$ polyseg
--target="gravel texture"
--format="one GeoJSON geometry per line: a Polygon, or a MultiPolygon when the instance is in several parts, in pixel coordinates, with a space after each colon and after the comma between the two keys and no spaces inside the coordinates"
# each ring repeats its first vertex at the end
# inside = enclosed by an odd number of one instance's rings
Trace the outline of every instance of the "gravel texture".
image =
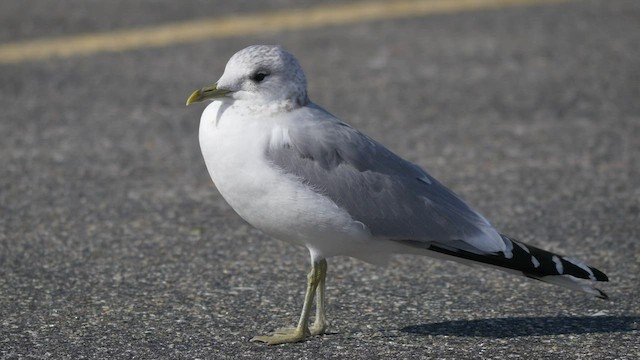
{"type": "MultiPolygon", "coordinates": [[[[561,4],[506,8],[206,41],[165,48],[0,66],[0,359],[166,358],[183,359],[358,359],[381,358],[640,359],[640,22],[640,2],[632,0],[588,0],[561,4]],[[196,140],[202,106],[183,107],[190,92],[219,78],[229,57],[245,45],[278,42],[296,54],[308,74],[311,99],[424,168],[471,203],[505,233],[541,247],[580,258],[608,273],[612,282],[602,285],[611,298],[610,302],[495,271],[424,258],[399,256],[385,269],[338,257],[329,261],[328,292],[329,334],[303,343],[272,347],[248,342],[251,337],[295,322],[302,302],[308,263],[307,251],[268,238],[242,221],[225,203],[209,180],[196,140]]],[[[193,18],[290,7],[294,1],[275,1],[258,9],[249,2],[168,1],[112,2],[3,0],[0,4],[1,41],[147,25],[193,18]]]]}

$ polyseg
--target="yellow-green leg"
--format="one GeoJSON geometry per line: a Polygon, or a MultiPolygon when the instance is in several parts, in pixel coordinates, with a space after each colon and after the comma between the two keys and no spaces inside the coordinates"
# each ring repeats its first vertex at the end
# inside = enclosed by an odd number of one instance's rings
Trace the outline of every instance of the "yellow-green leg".
{"type": "Polygon", "coordinates": [[[328,325],[326,318],[325,311],[325,291],[326,285],[325,281],[327,270],[327,264],[326,260],[322,260],[319,264],[320,268],[320,277],[316,293],[316,314],[315,319],[313,324],[310,328],[310,335],[323,335],[328,325]]]}
{"type": "Polygon", "coordinates": [[[257,336],[251,339],[251,341],[257,341],[266,343],[269,345],[298,342],[303,340],[312,335],[316,335],[324,333],[327,325],[324,308],[325,281],[327,269],[327,263],[324,259],[317,262],[312,262],[312,267],[311,271],[308,275],[307,288],[301,315],[298,324],[295,328],[290,328],[280,329],[276,331],[271,335],[257,336]],[[317,289],[317,295],[316,318],[313,325],[310,330],[308,323],[313,300],[316,294],[317,289]]]}

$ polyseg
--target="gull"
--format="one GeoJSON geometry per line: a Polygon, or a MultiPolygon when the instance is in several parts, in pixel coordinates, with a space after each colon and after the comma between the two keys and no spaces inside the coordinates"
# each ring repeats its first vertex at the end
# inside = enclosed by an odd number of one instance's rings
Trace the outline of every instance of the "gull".
{"type": "Polygon", "coordinates": [[[186,104],[210,100],[201,117],[199,131],[200,148],[210,176],[223,198],[248,223],[273,237],[295,245],[305,246],[310,253],[311,264],[302,311],[296,327],[277,330],[272,334],[250,339],[271,345],[303,341],[311,336],[324,334],[328,324],[325,312],[325,283],[328,257],[349,256],[377,265],[385,265],[393,254],[416,254],[457,261],[469,265],[484,265],[591,294],[606,300],[607,294],[591,285],[595,281],[609,281],[604,273],[573,258],[552,253],[515,240],[499,232],[491,223],[454,193],[418,166],[401,158],[379,143],[309,100],[305,75],[296,58],[280,46],[254,45],[240,50],[231,57],[218,81],[192,93],[186,104]],[[314,299],[316,312],[313,323],[309,325],[314,299]]]}

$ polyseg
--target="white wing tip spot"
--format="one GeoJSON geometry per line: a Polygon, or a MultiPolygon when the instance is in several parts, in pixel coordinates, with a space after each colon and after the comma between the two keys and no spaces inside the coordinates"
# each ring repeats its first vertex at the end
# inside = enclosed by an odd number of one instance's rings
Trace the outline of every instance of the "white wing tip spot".
{"type": "Polygon", "coordinates": [[[552,261],[555,263],[557,272],[560,274],[563,274],[563,266],[559,257],[555,255],[553,256],[552,257],[552,261]]]}

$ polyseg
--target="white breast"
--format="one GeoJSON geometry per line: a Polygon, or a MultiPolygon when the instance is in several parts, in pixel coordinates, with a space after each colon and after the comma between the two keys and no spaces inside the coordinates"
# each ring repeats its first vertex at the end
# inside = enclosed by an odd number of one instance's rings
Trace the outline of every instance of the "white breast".
{"type": "Polygon", "coordinates": [[[368,251],[362,251],[373,246],[368,229],[361,223],[353,220],[348,214],[329,199],[313,191],[290,174],[285,174],[266,161],[264,155],[269,144],[288,142],[287,126],[279,116],[279,123],[267,115],[258,118],[241,115],[236,107],[223,105],[217,101],[207,107],[201,118],[199,135],[201,149],[209,174],[222,196],[241,217],[257,228],[281,240],[307,246],[313,254],[319,257],[342,255],[354,256],[372,262],[385,262],[360,256],[368,251]]]}

